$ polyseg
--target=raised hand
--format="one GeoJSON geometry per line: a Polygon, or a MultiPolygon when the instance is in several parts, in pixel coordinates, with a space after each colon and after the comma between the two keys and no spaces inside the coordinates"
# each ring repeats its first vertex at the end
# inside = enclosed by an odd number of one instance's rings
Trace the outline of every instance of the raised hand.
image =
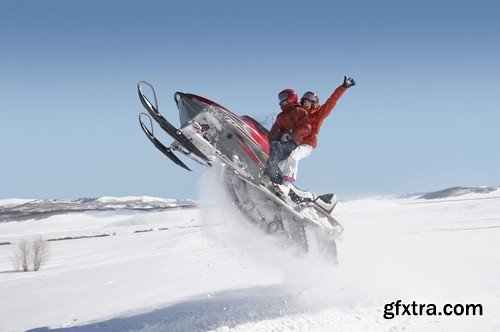
{"type": "Polygon", "coordinates": [[[356,83],[354,80],[355,79],[349,78],[351,77],[344,76],[344,81],[342,85],[343,87],[347,89],[357,84],[356,83]]]}

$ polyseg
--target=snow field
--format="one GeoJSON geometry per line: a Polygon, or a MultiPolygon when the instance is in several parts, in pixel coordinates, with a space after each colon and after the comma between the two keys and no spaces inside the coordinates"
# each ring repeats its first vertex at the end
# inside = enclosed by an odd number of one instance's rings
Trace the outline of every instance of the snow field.
{"type": "Polygon", "coordinates": [[[314,256],[298,257],[284,250],[275,238],[267,237],[243,220],[234,206],[224,204],[224,192],[214,184],[215,175],[207,174],[207,187],[200,188],[203,205],[197,209],[176,209],[163,212],[91,212],[53,216],[46,219],[0,223],[0,241],[13,244],[0,246],[0,331],[20,331],[36,328],[67,328],[76,330],[137,331],[249,331],[331,331],[443,330],[466,331],[471,330],[494,331],[500,329],[500,257],[500,191],[436,200],[417,200],[413,197],[401,199],[389,197],[341,202],[336,209],[336,216],[347,229],[338,242],[340,265],[333,266],[314,256]],[[9,258],[20,239],[40,235],[47,239],[69,236],[95,235],[104,233],[111,236],[50,242],[50,261],[37,272],[13,272],[9,258]],[[483,316],[397,316],[390,320],[383,319],[384,305],[396,301],[430,304],[481,303],[484,308],[483,316]]]}

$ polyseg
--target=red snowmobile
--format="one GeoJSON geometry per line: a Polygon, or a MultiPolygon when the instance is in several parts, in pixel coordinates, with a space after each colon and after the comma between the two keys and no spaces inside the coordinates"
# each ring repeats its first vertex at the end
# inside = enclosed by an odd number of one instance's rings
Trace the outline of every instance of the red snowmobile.
{"type": "Polygon", "coordinates": [[[175,92],[174,99],[180,115],[180,128],[175,127],[163,117],[159,110],[155,88],[147,82],[141,80],[137,87],[140,100],[147,112],[139,115],[140,126],[150,141],[167,157],[176,164],[185,169],[190,170],[188,166],[176,156],[175,152],[186,156],[198,163],[207,166],[219,166],[222,170],[222,179],[233,200],[245,217],[268,233],[279,236],[288,244],[297,247],[306,252],[310,251],[314,248],[328,258],[336,262],[337,258],[337,250],[335,240],[343,231],[343,227],[331,214],[337,202],[334,193],[317,196],[292,186],[288,199],[282,199],[270,190],[260,185],[262,172],[268,158],[269,144],[267,137],[268,130],[250,116],[238,116],[223,106],[203,97],[188,93],[175,92]],[[155,137],[152,119],[175,140],[170,146],[166,146],[155,137]],[[153,99],[146,97],[143,87],[149,87],[153,99]],[[149,128],[144,121],[145,117],[149,119],[149,128]]]}

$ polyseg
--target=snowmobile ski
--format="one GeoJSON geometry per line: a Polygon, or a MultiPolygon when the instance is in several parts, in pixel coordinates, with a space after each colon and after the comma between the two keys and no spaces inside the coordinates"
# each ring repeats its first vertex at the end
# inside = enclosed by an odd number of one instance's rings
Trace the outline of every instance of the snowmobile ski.
{"type": "Polygon", "coordinates": [[[185,169],[191,172],[191,169],[187,166],[172,152],[170,148],[167,147],[163,144],[155,137],[153,132],[152,121],[148,114],[144,113],[140,113],[139,118],[140,125],[142,129],[148,138],[155,146],[159,150],[167,157],[171,160],[176,164],[185,169]],[[146,127],[141,118],[141,116],[147,116],[151,123],[151,131],[146,127]]]}
{"type": "Polygon", "coordinates": [[[160,127],[179,143],[182,147],[191,152],[203,160],[210,162],[209,158],[202,153],[181,131],[174,126],[159,112],[155,89],[151,84],[145,81],[140,81],[137,86],[138,90],[139,97],[143,106],[147,111],[160,126],[160,127]],[[143,93],[141,84],[145,84],[152,89],[155,101],[155,105],[152,104],[147,97],[143,93]]]}

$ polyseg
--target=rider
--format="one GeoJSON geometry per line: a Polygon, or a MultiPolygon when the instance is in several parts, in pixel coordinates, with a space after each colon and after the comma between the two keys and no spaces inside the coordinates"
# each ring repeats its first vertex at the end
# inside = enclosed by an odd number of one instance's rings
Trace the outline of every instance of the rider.
{"type": "MultiPolygon", "coordinates": [[[[289,155],[303,142],[303,139],[311,133],[311,126],[307,111],[298,103],[298,94],[292,89],[285,89],[278,94],[279,102],[282,111],[277,117],[268,135],[270,146],[269,158],[264,171],[263,183],[266,184],[269,180],[275,184],[280,185],[291,180],[290,176],[294,174],[289,174],[287,167],[283,167],[283,163],[288,164],[289,155]]],[[[288,192],[282,192],[279,186],[275,186],[275,190],[278,195],[287,196],[288,192]]]]}
{"type": "Polygon", "coordinates": [[[319,105],[319,100],[316,94],[310,91],[306,92],[302,97],[300,103],[303,108],[307,110],[311,127],[311,131],[302,141],[290,154],[286,160],[279,163],[279,165],[283,173],[283,181],[281,189],[287,196],[291,185],[295,180],[297,176],[298,166],[298,162],[302,159],[310,155],[313,149],[317,147],[318,133],[323,122],[333,109],[339,99],[347,89],[357,84],[355,82],[351,77],[344,76],[343,84],[336,88],[332,94],[323,105],[319,105]]]}
{"type": "Polygon", "coordinates": [[[343,84],[336,88],[336,89],[323,105],[319,105],[319,100],[316,94],[310,91],[306,92],[301,99],[301,104],[308,112],[312,129],[310,133],[303,141],[303,145],[308,145],[311,152],[317,145],[317,136],[323,122],[333,109],[340,98],[347,89],[357,84],[355,82],[351,77],[344,76],[343,84]]]}

